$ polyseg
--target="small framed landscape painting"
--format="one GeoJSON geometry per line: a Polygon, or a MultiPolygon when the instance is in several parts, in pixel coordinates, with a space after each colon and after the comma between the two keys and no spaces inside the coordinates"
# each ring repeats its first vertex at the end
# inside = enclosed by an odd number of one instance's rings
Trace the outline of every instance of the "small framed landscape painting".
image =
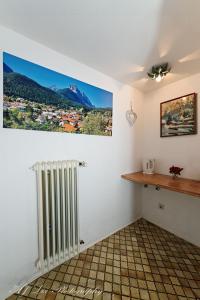
{"type": "Polygon", "coordinates": [[[163,137],[178,136],[196,134],[197,132],[197,93],[192,93],[187,95],[167,101],[160,103],[160,136],[163,137]]]}

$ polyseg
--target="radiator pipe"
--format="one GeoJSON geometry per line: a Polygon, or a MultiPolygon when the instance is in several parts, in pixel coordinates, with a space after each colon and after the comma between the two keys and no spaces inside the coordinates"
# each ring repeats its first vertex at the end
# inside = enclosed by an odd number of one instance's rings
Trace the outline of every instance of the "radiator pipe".
{"type": "MultiPolygon", "coordinates": [[[[87,163],[84,161],[80,161],[79,164],[80,167],[87,167],[87,163]]],[[[32,169],[34,171],[35,171],[38,164],[38,162],[36,163],[31,167],[29,168],[32,169]]],[[[58,162],[59,162],[59,161],[58,160],[58,162]]]]}

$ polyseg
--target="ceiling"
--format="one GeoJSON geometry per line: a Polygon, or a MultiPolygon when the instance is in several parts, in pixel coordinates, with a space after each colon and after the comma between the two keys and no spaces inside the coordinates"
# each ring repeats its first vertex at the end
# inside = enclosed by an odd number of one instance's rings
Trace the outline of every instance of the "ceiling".
{"type": "Polygon", "coordinates": [[[71,57],[120,81],[136,87],[143,91],[147,92],[196,73],[200,73],[200,0],[98,0],[0,0],[0,24],[14,30],[63,54],[71,57]],[[173,68],[160,84],[147,78],[146,72],[156,63],[169,62],[173,68]]]}

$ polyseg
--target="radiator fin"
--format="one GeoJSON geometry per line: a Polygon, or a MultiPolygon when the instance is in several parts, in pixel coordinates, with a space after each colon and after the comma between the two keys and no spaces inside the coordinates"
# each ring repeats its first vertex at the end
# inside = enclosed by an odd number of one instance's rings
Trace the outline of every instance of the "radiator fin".
{"type": "Polygon", "coordinates": [[[38,202],[38,225],[39,255],[38,268],[45,272],[51,269],[79,253],[79,226],[78,203],[78,171],[79,161],[59,161],[57,162],[45,162],[37,163],[34,168],[36,170],[37,178],[38,202]]]}

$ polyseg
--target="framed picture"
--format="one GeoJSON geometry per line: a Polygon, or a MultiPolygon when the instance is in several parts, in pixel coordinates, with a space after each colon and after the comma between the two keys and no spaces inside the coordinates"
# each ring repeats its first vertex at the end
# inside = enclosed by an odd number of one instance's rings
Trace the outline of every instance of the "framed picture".
{"type": "Polygon", "coordinates": [[[160,103],[160,136],[163,137],[177,136],[197,134],[197,93],[192,93],[187,95],[167,101],[160,103]]]}
{"type": "Polygon", "coordinates": [[[31,130],[35,130],[81,134],[85,134],[107,136],[112,136],[112,116],[113,94],[110,92],[82,81],[57,72],[5,52],[3,54],[3,106],[4,110],[3,119],[3,128],[9,128],[31,130]]]}

